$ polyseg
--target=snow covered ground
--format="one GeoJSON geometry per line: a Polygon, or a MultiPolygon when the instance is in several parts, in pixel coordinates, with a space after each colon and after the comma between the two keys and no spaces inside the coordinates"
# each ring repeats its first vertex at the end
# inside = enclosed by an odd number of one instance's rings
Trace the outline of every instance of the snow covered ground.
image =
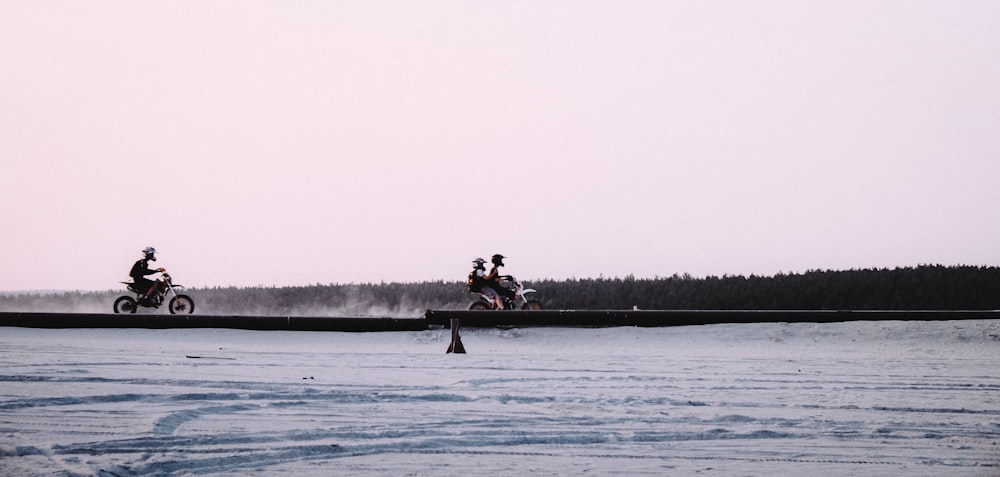
{"type": "Polygon", "coordinates": [[[268,332],[212,329],[142,330],[0,328],[0,475],[393,475],[461,476],[474,475],[813,475],[1000,476],[1000,319],[979,321],[716,325],[669,328],[539,328],[462,330],[468,355],[446,354],[450,330],[380,333],[268,332]]]}

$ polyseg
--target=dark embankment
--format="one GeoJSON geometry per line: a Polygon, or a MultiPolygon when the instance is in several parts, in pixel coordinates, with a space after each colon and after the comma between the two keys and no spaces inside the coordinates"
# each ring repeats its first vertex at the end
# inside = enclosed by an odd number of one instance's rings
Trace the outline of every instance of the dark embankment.
{"type": "Polygon", "coordinates": [[[459,319],[462,327],[519,327],[542,326],[581,327],[613,327],[617,326],[662,327],[729,323],[808,322],[820,323],[858,321],[909,320],[938,321],[974,319],[1000,319],[1000,311],[785,311],[759,310],[621,310],[468,311],[462,310],[428,310],[423,317],[406,318],[390,317],[250,316],[143,314],[24,313],[14,312],[0,313],[0,326],[42,328],[136,328],[157,329],[180,328],[223,328],[256,330],[371,332],[386,331],[419,331],[438,326],[450,326],[451,319],[459,319]]]}
{"type": "Polygon", "coordinates": [[[451,319],[459,319],[462,327],[523,326],[607,327],[614,326],[658,327],[734,323],[792,322],[808,322],[821,323],[855,321],[910,320],[934,321],[976,319],[1000,319],[1000,311],[810,311],[740,310],[662,310],[592,311],[588,310],[502,311],[461,311],[429,310],[425,316],[429,325],[447,326],[451,319]]]}
{"type": "Polygon", "coordinates": [[[361,317],[262,316],[173,315],[169,314],[85,314],[63,313],[0,313],[0,326],[44,328],[137,328],[158,329],[181,328],[224,328],[254,330],[325,331],[362,332],[389,331],[419,331],[427,328],[426,320],[422,318],[361,317]]]}

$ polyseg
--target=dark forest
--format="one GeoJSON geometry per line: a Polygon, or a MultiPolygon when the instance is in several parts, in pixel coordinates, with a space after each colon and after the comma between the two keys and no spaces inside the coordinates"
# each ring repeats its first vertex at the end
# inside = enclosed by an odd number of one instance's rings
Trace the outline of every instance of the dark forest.
{"type": "MultiPolygon", "coordinates": [[[[920,265],[916,267],[835,271],[814,271],[765,277],[753,276],[692,277],[686,274],[652,278],[595,278],[560,280],[543,279],[525,281],[525,286],[539,290],[536,296],[547,309],[602,310],[642,309],[653,310],[1000,310],[1000,267],[920,265]]],[[[464,309],[474,300],[463,281],[448,282],[339,284],[283,287],[220,287],[187,289],[197,304],[196,313],[222,315],[287,315],[292,316],[359,315],[418,316],[428,309],[464,309]]],[[[73,312],[110,313],[115,296],[125,294],[123,289],[95,292],[76,292],[0,294],[0,312],[73,312]]]]}

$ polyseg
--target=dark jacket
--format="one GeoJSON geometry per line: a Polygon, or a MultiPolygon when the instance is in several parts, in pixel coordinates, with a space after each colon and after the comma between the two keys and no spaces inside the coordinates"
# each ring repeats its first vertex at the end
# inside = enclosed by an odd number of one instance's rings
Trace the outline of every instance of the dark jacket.
{"type": "Polygon", "coordinates": [[[145,276],[157,273],[157,270],[150,269],[148,265],[148,259],[143,258],[137,261],[133,266],[129,274],[136,283],[143,281],[150,281],[144,278],[145,276]]]}

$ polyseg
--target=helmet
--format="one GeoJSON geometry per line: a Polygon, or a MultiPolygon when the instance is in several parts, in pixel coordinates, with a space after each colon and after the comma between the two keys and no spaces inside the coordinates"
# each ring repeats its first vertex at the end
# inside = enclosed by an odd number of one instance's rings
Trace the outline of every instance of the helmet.
{"type": "Polygon", "coordinates": [[[480,268],[484,266],[485,262],[486,261],[482,258],[476,258],[471,262],[476,265],[477,268],[480,268]]]}
{"type": "Polygon", "coordinates": [[[156,249],[152,247],[147,247],[142,250],[142,251],[146,257],[155,260],[156,249]]]}
{"type": "Polygon", "coordinates": [[[494,254],[492,257],[492,263],[495,265],[500,266],[504,266],[503,262],[504,256],[500,254],[494,254]]]}

